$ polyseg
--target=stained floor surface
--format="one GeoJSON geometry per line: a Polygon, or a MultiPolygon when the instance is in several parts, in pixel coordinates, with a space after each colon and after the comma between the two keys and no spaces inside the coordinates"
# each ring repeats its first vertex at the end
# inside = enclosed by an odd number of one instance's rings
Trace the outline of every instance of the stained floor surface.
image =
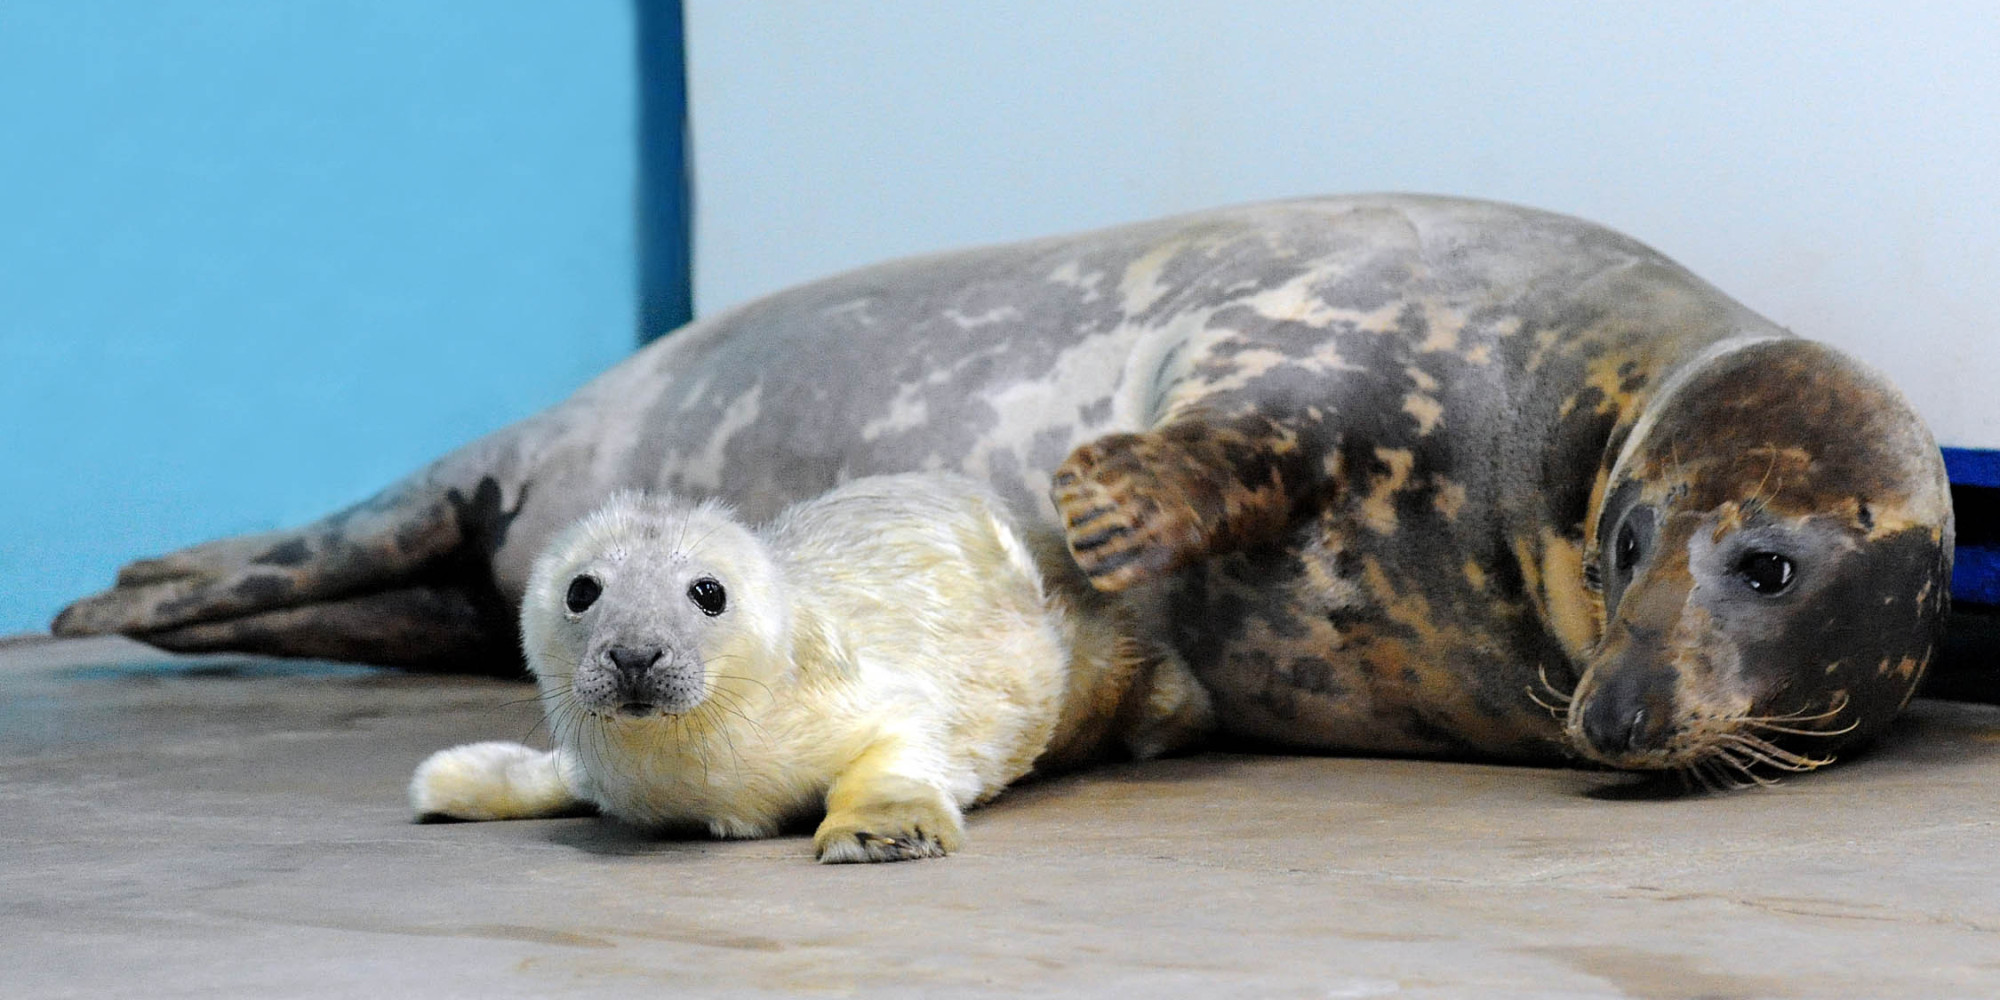
{"type": "Polygon", "coordinates": [[[533,738],[537,713],[525,684],[269,660],[172,657],[117,639],[0,646],[0,977],[6,997],[256,997],[849,996],[1595,998],[2000,997],[2000,708],[1920,700],[1891,740],[1860,759],[1768,789],[1720,795],[1668,795],[1608,773],[1388,760],[1201,755],[1023,785],[970,817],[968,849],[947,860],[880,866],[815,866],[804,836],[748,843],[655,839],[591,818],[488,824],[413,825],[402,797],[409,770],[432,749],[480,738],[533,738]]]}

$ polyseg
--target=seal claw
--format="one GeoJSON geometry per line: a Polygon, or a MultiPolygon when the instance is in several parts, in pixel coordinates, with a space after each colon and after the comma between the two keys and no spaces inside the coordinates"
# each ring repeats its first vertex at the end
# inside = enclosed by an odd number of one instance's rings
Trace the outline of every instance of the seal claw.
{"type": "Polygon", "coordinates": [[[116,585],[120,587],[136,587],[194,575],[198,572],[197,568],[184,562],[165,558],[137,560],[121,568],[116,575],[116,585]]]}
{"type": "Polygon", "coordinates": [[[945,857],[963,844],[963,822],[950,802],[938,791],[927,789],[918,794],[896,794],[890,798],[860,802],[848,808],[830,810],[814,836],[816,859],[823,863],[873,863],[945,857]]]}
{"type": "Polygon", "coordinates": [[[1206,555],[1206,537],[1182,493],[1153,472],[1159,442],[1148,440],[1152,435],[1112,435],[1077,449],[1053,477],[1052,500],[1061,514],[1070,553],[1097,590],[1116,592],[1179,569],[1206,555]]]}
{"type": "Polygon", "coordinates": [[[1052,477],[1051,498],[1061,516],[1071,555],[1098,591],[1118,591],[1174,573],[1219,553],[1271,540],[1286,526],[1294,503],[1288,483],[1307,478],[1298,474],[1282,429],[1271,421],[1259,420],[1212,423],[1188,418],[1145,433],[1110,435],[1077,448],[1052,477]]]}

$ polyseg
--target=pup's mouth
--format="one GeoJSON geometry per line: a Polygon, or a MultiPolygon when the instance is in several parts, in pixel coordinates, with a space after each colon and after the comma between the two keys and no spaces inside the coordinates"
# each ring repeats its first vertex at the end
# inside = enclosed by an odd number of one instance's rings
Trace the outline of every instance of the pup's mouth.
{"type": "Polygon", "coordinates": [[[678,707],[657,702],[632,700],[620,703],[612,707],[596,710],[595,714],[608,718],[622,720],[639,720],[686,715],[694,706],[678,707]]]}
{"type": "Polygon", "coordinates": [[[705,699],[696,698],[685,704],[672,697],[646,697],[633,692],[616,692],[600,700],[577,700],[571,703],[589,716],[612,722],[635,722],[665,718],[689,716],[705,699]]]}

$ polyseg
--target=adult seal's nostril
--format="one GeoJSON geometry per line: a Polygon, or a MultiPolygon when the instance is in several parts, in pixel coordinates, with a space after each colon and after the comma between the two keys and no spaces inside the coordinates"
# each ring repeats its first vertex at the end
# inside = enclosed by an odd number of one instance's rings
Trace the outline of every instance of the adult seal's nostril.
{"type": "Polygon", "coordinates": [[[1608,762],[1621,762],[1664,749],[1671,738],[1672,704],[1672,673],[1656,666],[1648,669],[1622,671],[1605,681],[1582,707],[1581,734],[1588,746],[1608,762]]]}
{"type": "Polygon", "coordinates": [[[1628,705],[1601,700],[1591,704],[1585,712],[1582,727],[1584,737],[1594,749],[1606,755],[1619,756],[1643,750],[1641,743],[1647,711],[1642,707],[1635,709],[1628,705]]]}
{"type": "Polygon", "coordinates": [[[607,651],[607,657],[627,684],[637,684],[644,676],[647,670],[662,657],[663,651],[657,647],[636,648],[624,647],[614,647],[607,651]]]}
{"type": "Polygon", "coordinates": [[[1644,708],[1634,710],[1628,705],[1620,704],[1609,698],[1601,698],[1594,701],[1586,708],[1582,723],[1583,736],[1593,748],[1607,755],[1622,755],[1633,750],[1644,713],[1644,708]]]}

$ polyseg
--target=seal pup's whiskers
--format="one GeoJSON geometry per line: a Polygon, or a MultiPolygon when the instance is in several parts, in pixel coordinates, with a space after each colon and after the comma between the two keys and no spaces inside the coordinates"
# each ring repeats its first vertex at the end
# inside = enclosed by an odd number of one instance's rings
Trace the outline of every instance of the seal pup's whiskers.
{"type": "Polygon", "coordinates": [[[719,688],[711,694],[716,711],[733,716],[748,733],[768,742],[768,738],[762,721],[749,714],[745,708],[746,704],[740,695],[719,688]]]}
{"type": "MultiPolygon", "coordinates": [[[[746,766],[745,758],[737,748],[731,731],[734,727],[723,725],[713,725],[707,727],[721,737],[725,747],[729,753],[732,764],[740,770],[746,766]]],[[[710,715],[720,714],[723,706],[719,700],[711,700],[697,707],[697,712],[705,712],[710,715]]],[[[740,713],[732,713],[747,722],[748,718],[740,713]]]]}
{"type": "MultiPolygon", "coordinates": [[[[1078,764],[1121,740],[1161,753],[1202,734],[1213,719],[1206,698],[1178,658],[1101,663],[1142,647],[1134,637],[1073,617],[1068,604],[1052,599],[1000,496],[975,481],[940,475],[864,479],[787,511],[760,532],[735,521],[721,505],[626,494],[564,531],[531,571],[521,630],[558,746],[535,765],[560,778],[569,801],[594,805],[605,816],[652,828],[700,823],[720,837],[768,836],[817,805],[825,811],[813,844],[822,861],[879,861],[938,856],[957,849],[964,812],[1030,771],[1045,751],[1078,764]],[[1064,709],[1069,697],[1089,706],[1125,704],[1134,691],[1147,691],[1143,706],[1112,722],[1064,709]]],[[[547,814],[551,795],[523,807],[495,792],[474,818],[547,814]]],[[[442,770],[427,763],[413,782],[413,801],[465,802],[510,780],[506,774],[455,798],[422,794],[417,783],[442,770]]],[[[502,757],[516,764],[535,751],[517,746],[459,758],[472,769],[502,757]]]]}

